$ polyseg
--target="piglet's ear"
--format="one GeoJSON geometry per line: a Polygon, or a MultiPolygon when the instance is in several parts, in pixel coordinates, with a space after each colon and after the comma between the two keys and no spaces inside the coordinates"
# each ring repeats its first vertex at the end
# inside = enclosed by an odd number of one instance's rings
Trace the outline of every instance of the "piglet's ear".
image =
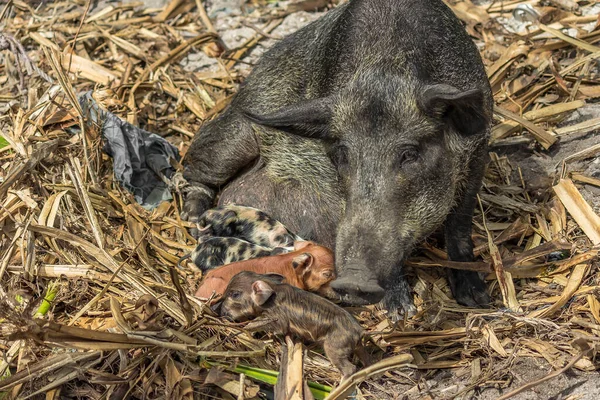
{"type": "Polygon", "coordinates": [[[423,112],[430,116],[443,119],[446,122],[452,124],[457,131],[462,134],[468,136],[476,134],[481,134],[487,129],[489,122],[484,109],[484,97],[481,89],[474,89],[462,91],[452,86],[445,84],[436,84],[425,87],[420,99],[420,106],[423,112]]]}
{"type": "Polygon", "coordinates": [[[265,276],[277,283],[283,283],[285,282],[285,278],[283,275],[275,273],[267,273],[269,274],[265,274],[265,276]]]}
{"type": "Polygon", "coordinates": [[[311,268],[314,262],[314,257],[309,253],[302,253],[294,258],[292,261],[292,265],[296,271],[301,271],[302,269],[305,273],[310,271],[311,268]]]}
{"type": "Polygon", "coordinates": [[[271,256],[285,254],[289,252],[286,248],[282,247],[277,247],[273,249],[270,254],[271,256]]]}
{"type": "Polygon", "coordinates": [[[313,243],[309,241],[295,241],[294,244],[294,251],[297,251],[307,247],[313,245],[313,243]]]}
{"type": "Polygon", "coordinates": [[[328,128],[332,115],[332,102],[329,97],[304,101],[283,107],[277,111],[267,114],[257,114],[249,112],[245,113],[246,117],[255,123],[265,126],[276,128],[301,136],[315,138],[328,138],[328,128]]]}
{"type": "Polygon", "coordinates": [[[265,304],[274,293],[273,289],[265,281],[258,280],[253,283],[252,288],[252,292],[251,297],[253,301],[257,306],[261,306],[265,304]]]}
{"type": "Polygon", "coordinates": [[[238,216],[236,211],[232,210],[227,210],[227,211],[223,213],[220,219],[220,220],[224,221],[233,219],[237,219],[238,216]]]}

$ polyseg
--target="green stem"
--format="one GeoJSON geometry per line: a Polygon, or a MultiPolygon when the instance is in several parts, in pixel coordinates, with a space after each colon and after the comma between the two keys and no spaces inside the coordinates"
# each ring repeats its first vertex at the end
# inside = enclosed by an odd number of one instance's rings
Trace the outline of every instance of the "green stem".
{"type": "MultiPolygon", "coordinates": [[[[235,368],[231,368],[226,365],[209,361],[204,361],[205,367],[221,366],[233,373],[242,373],[251,378],[258,381],[272,385],[276,384],[279,373],[277,371],[261,369],[249,366],[241,365],[238,364],[235,368]]],[[[319,384],[315,382],[308,381],[308,386],[316,400],[321,400],[325,399],[332,389],[330,386],[319,384]]]]}
{"type": "Polygon", "coordinates": [[[34,318],[44,317],[48,312],[59,290],[59,281],[53,281],[48,284],[47,292],[38,309],[34,314],[34,318]]]}

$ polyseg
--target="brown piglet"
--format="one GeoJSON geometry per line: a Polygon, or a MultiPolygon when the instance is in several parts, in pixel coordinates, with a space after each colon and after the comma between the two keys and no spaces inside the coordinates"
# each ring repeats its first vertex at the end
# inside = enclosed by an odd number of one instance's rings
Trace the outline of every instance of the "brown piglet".
{"type": "Polygon", "coordinates": [[[332,363],[341,372],[343,381],[355,372],[356,367],[350,360],[355,353],[365,366],[369,363],[367,354],[362,342],[363,329],[350,313],[322,297],[281,282],[273,275],[261,275],[246,270],[233,277],[221,299],[213,308],[220,315],[237,322],[254,320],[245,328],[249,330],[269,332],[282,335],[293,335],[306,341],[322,345],[326,355],[332,363]]]}
{"type": "Polygon", "coordinates": [[[231,279],[238,273],[242,271],[251,271],[261,274],[277,274],[282,276],[286,279],[286,283],[304,290],[316,292],[323,296],[334,298],[334,293],[330,287],[330,282],[336,278],[333,252],[327,248],[308,241],[297,241],[294,245],[294,251],[289,253],[235,262],[209,271],[194,296],[205,299],[210,297],[213,293],[223,294],[231,279]]]}

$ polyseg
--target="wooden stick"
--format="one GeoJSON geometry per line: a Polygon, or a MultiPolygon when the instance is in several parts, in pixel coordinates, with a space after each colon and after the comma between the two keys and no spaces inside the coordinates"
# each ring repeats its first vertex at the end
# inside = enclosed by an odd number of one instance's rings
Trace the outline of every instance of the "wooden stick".
{"type": "Polygon", "coordinates": [[[543,24],[539,24],[539,28],[544,31],[549,33],[566,42],[576,47],[578,47],[588,51],[592,53],[600,52],[600,47],[591,44],[580,39],[574,38],[565,34],[558,30],[550,27],[543,24]]]}
{"type": "Polygon", "coordinates": [[[596,245],[600,244],[600,218],[593,210],[583,197],[570,179],[561,179],[559,183],[553,187],[554,191],[564,205],[567,210],[588,237],[592,243],[596,245]]]}
{"type": "Polygon", "coordinates": [[[508,118],[520,124],[528,130],[545,149],[549,149],[557,140],[557,138],[543,129],[531,122],[509,111],[497,106],[494,106],[494,112],[506,118],[508,118]]]}
{"type": "Polygon", "coordinates": [[[399,368],[408,366],[413,361],[413,357],[409,354],[402,354],[390,358],[386,358],[379,362],[368,367],[358,371],[343,382],[337,387],[331,391],[327,399],[332,400],[343,399],[350,394],[356,385],[373,375],[385,372],[391,369],[399,368]]]}
{"type": "Polygon", "coordinates": [[[202,0],[196,0],[196,3],[200,17],[203,23],[209,32],[217,33],[215,32],[217,32],[209,17],[203,4],[202,5],[202,0]]]}

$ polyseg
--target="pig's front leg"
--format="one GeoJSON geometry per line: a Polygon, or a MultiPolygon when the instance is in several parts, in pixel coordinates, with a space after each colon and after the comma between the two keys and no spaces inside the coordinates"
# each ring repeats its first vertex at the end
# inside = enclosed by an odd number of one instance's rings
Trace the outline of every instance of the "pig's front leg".
{"type": "Polygon", "coordinates": [[[394,322],[401,320],[404,315],[411,317],[416,314],[417,309],[414,305],[413,298],[411,294],[412,291],[405,275],[402,267],[399,267],[396,276],[389,280],[385,288],[385,293],[383,301],[383,306],[388,312],[388,318],[394,322]]]}
{"type": "Polygon", "coordinates": [[[233,108],[230,108],[219,117],[203,126],[194,138],[185,158],[185,169],[183,175],[188,182],[182,214],[182,218],[195,223],[203,213],[212,206],[216,192],[240,171],[244,167],[248,165],[259,156],[259,146],[250,122],[233,108]]]}
{"type": "MultiPolygon", "coordinates": [[[[484,156],[475,158],[479,162],[471,162],[471,176],[462,200],[447,218],[445,225],[445,236],[448,255],[450,260],[454,261],[469,262],[474,260],[473,245],[471,237],[473,212],[477,204],[477,194],[480,188],[485,166],[483,162],[484,156]]],[[[472,307],[489,306],[490,300],[485,283],[477,272],[448,269],[447,274],[450,287],[455,299],[459,304],[472,307]]]]}

